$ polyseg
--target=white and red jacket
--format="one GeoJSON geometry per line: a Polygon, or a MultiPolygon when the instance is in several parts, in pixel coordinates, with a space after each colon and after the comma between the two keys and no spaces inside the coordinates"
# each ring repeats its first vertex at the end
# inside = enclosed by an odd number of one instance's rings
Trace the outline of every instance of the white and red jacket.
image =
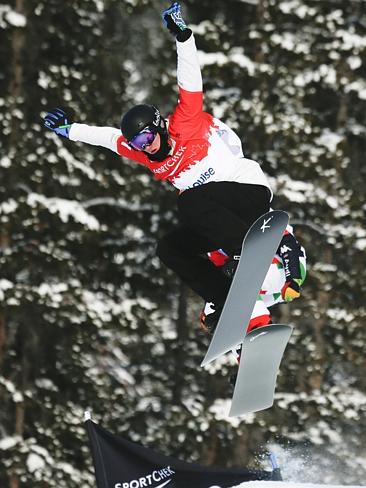
{"type": "Polygon", "coordinates": [[[190,38],[184,42],[177,41],[177,75],[179,90],[179,99],[174,111],[168,118],[168,130],[172,147],[171,154],[161,162],[151,161],[145,153],[132,149],[126,142],[119,129],[108,127],[96,127],[83,124],[73,123],[70,132],[70,139],[108,148],[122,156],[135,161],[147,167],[154,175],[156,179],[169,181],[180,191],[210,182],[230,181],[243,183],[264,185],[270,189],[268,182],[258,163],[244,157],[240,139],[228,126],[211,115],[203,111],[203,93],[201,72],[193,33],[190,38]]]}

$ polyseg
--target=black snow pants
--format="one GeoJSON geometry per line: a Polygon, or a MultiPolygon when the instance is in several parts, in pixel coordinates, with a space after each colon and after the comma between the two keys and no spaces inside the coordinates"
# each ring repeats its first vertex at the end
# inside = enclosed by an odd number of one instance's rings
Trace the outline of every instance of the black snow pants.
{"type": "Polygon", "coordinates": [[[230,287],[231,280],[224,275],[207,257],[207,252],[219,249],[223,249],[229,256],[240,253],[243,238],[253,222],[270,208],[270,191],[265,186],[230,182],[212,182],[185,191],[178,196],[178,216],[180,225],[160,240],[157,246],[157,254],[167,267],[171,268],[188,286],[206,301],[218,304],[223,304],[230,287]]]}

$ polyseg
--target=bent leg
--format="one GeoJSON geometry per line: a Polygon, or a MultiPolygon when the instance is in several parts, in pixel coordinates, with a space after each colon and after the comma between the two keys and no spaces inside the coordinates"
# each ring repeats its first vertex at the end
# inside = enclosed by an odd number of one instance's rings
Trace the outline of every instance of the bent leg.
{"type": "Polygon", "coordinates": [[[223,304],[230,287],[231,282],[215,265],[208,260],[206,253],[215,249],[215,245],[204,237],[197,234],[189,228],[181,226],[159,240],[157,247],[157,254],[164,264],[171,269],[195,292],[202,297],[205,301],[217,304],[223,304]]]}

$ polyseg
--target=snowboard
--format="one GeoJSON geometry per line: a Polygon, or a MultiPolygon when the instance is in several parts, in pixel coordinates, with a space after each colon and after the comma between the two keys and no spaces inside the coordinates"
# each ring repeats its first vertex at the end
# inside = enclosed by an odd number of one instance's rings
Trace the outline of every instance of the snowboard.
{"type": "Polygon", "coordinates": [[[289,218],[286,212],[278,210],[274,210],[263,215],[253,223],[246,235],[243,242],[240,260],[218,323],[205,357],[200,366],[204,366],[243,342],[247,325],[249,321],[260,289],[282,238],[283,233],[288,223],[289,218]]]}
{"type": "Polygon", "coordinates": [[[292,327],[288,325],[273,324],[271,325],[257,328],[253,330],[245,336],[242,346],[240,362],[229,416],[232,417],[263,410],[272,406],[274,401],[274,395],[277,375],[282,357],[292,332],[292,327]]]}

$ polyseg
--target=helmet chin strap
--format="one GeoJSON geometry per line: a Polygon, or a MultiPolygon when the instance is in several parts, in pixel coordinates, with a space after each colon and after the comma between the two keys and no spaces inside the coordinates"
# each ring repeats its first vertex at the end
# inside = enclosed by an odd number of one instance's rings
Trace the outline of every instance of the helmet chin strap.
{"type": "Polygon", "coordinates": [[[158,151],[153,154],[150,154],[144,151],[144,152],[152,162],[153,161],[162,162],[169,154],[173,146],[169,143],[168,124],[166,120],[162,118],[160,123],[160,127],[156,130],[160,135],[160,147],[158,151]]]}
{"type": "Polygon", "coordinates": [[[160,162],[164,160],[169,154],[172,148],[172,146],[171,146],[166,138],[161,137],[161,141],[159,150],[153,154],[150,154],[144,151],[144,152],[148,157],[151,161],[155,161],[160,162]]]}

